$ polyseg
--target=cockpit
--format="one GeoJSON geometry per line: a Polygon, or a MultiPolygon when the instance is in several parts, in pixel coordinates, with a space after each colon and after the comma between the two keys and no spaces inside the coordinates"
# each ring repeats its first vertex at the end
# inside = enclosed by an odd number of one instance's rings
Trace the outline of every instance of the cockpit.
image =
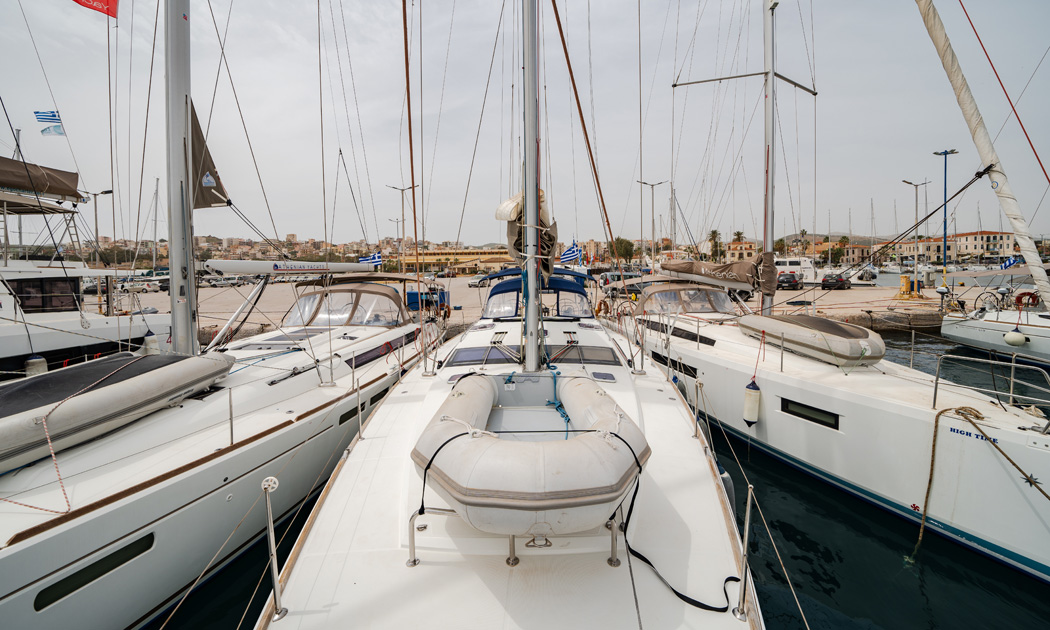
{"type": "Polygon", "coordinates": [[[736,315],[735,308],[728,294],[720,290],[702,288],[695,285],[666,285],[647,286],[637,304],[634,315],[651,314],[713,314],[736,315]]]}
{"type": "Polygon", "coordinates": [[[388,327],[399,326],[410,319],[398,291],[390,286],[372,283],[356,283],[321,288],[301,295],[284,317],[281,327],[314,326],[381,326],[388,327]]]}
{"type": "MultiPolygon", "coordinates": [[[[582,284],[574,280],[553,276],[544,283],[541,294],[541,313],[544,318],[559,318],[574,319],[593,318],[593,312],[586,292],[582,284]]],[[[481,318],[488,319],[513,319],[523,317],[524,307],[522,296],[523,278],[519,276],[504,280],[491,289],[481,318]]]]}

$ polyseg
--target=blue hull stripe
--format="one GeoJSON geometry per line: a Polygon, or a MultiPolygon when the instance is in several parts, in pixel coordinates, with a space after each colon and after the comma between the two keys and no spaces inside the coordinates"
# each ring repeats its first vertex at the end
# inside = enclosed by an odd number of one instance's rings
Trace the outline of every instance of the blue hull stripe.
{"type": "MultiPolygon", "coordinates": [[[[781,461],[808,474],[838,487],[866,501],[913,522],[919,523],[922,515],[907,506],[890,501],[881,496],[812,466],[803,461],[753,438],[733,427],[716,419],[712,415],[711,419],[735,437],[749,442],[752,446],[781,461]]],[[[926,522],[928,528],[965,546],[1031,575],[1043,581],[1050,582],[1050,567],[965,531],[943,523],[928,516],[926,522]]]]}

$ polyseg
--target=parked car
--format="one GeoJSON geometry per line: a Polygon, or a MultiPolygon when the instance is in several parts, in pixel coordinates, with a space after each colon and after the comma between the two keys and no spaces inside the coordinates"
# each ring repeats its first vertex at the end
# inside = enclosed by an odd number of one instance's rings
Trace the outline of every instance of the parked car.
{"type": "Polygon", "coordinates": [[[452,278],[456,277],[456,273],[451,270],[445,270],[437,273],[436,276],[438,278],[452,278]]]}
{"type": "Polygon", "coordinates": [[[800,277],[796,274],[792,272],[785,272],[778,275],[777,280],[777,289],[798,290],[803,289],[803,283],[800,277]]]}
{"type": "Polygon", "coordinates": [[[821,287],[823,290],[834,289],[851,289],[851,283],[849,279],[842,274],[838,273],[828,273],[821,279],[821,287]]]}
{"type": "Polygon", "coordinates": [[[486,278],[486,274],[477,274],[469,279],[468,283],[468,287],[484,287],[488,286],[489,282],[486,278]]]}

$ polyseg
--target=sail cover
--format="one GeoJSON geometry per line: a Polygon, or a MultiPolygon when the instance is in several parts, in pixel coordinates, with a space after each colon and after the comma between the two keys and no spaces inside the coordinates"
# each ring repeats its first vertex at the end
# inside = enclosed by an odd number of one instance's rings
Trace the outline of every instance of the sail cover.
{"type": "Polygon", "coordinates": [[[921,16],[940,58],[983,164],[990,167],[989,179],[1004,214],[1008,219],[1020,252],[1031,270],[1033,282],[1042,298],[1040,309],[1047,309],[1046,303],[1050,296],[1050,281],[1020,206],[1013,192],[991,138],[938,13],[931,0],[915,0],[921,16]]]}
{"type": "MultiPolygon", "coordinates": [[[[496,212],[496,219],[507,222],[507,228],[508,248],[510,256],[519,263],[524,263],[525,257],[524,253],[523,206],[523,194],[520,193],[501,203],[496,212]]],[[[549,278],[552,272],[554,264],[554,251],[557,241],[557,222],[551,222],[544,192],[541,188],[539,192],[540,220],[540,244],[539,269],[545,279],[549,278]]]]}
{"type": "Polygon", "coordinates": [[[222,183],[207,145],[194,108],[191,102],[192,128],[192,138],[194,182],[193,209],[224,206],[228,205],[228,195],[222,183]]]}
{"type": "Polygon", "coordinates": [[[670,276],[704,284],[723,287],[729,289],[749,291],[760,290],[762,294],[771,296],[775,293],[777,272],[774,262],[774,253],[768,252],[757,254],[749,259],[725,264],[719,264],[696,261],[669,261],[662,263],[661,268],[664,273],[670,276]]]}
{"type": "Polygon", "coordinates": [[[46,198],[76,202],[80,201],[82,196],[77,190],[78,174],[28,163],[0,156],[0,189],[30,195],[36,194],[46,198]]]}

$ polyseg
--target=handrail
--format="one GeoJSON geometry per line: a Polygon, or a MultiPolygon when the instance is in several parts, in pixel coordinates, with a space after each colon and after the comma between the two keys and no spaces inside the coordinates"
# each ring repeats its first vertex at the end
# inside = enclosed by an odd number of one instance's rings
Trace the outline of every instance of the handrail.
{"type": "MultiPolygon", "coordinates": [[[[938,357],[937,368],[935,375],[932,408],[936,409],[942,363],[946,359],[963,363],[968,362],[1003,366],[1010,365],[1008,404],[1013,405],[1016,398],[1050,405],[1050,397],[1046,398],[1015,393],[1015,386],[1017,382],[1036,390],[1050,394],[1050,375],[1042,368],[1035,366],[1017,363],[1017,358],[1027,356],[1012,352],[1010,364],[994,360],[945,354],[938,357]],[[1024,380],[1018,381],[1016,374],[1017,368],[1034,371],[1042,375],[1048,387],[1044,387],[1024,380]]],[[[1003,393],[996,390],[951,382],[952,385],[983,393],[997,395],[1003,393]]],[[[993,373],[993,381],[997,377],[993,373]]]]}

